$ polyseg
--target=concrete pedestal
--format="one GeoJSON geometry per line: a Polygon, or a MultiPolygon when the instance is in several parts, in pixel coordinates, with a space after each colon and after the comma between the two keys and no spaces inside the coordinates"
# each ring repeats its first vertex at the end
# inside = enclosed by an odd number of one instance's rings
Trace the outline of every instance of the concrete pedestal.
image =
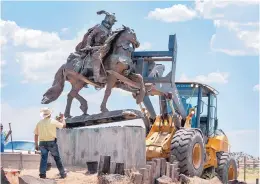
{"type": "MultiPolygon", "coordinates": [[[[145,141],[145,128],[136,126],[135,125],[139,124],[143,124],[143,120],[141,119],[127,120],[119,123],[120,125],[125,124],[124,128],[119,126],[113,127],[109,127],[109,124],[103,125],[103,127],[99,125],[92,127],[84,127],[69,129],[61,129],[57,130],[57,138],[60,152],[62,160],[65,166],[76,166],[87,167],[86,162],[95,161],[99,161],[100,155],[111,156],[111,162],[123,162],[126,169],[135,168],[145,167],[146,162],[145,141]],[[132,126],[125,126],[130,123],[132,126]]],[[[53,164],[55,165],[54,159],[51,159],[53,164]]]]}

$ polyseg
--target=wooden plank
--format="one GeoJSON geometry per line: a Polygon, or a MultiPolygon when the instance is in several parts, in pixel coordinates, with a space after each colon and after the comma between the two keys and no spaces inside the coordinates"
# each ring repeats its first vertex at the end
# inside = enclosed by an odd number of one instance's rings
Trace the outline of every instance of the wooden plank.
{"type": "Polygon", "coordinates": [[[98,173],[99,175],[104,174],[109,174],[110,168],[110,156],[102,156],[101,154],[100,158],[99,167],[99,171],[98,173]]]}
{"type": "Polygon", "coordinates": [[[179,175],[179,167],[178,169],[179,165],[178,167],[179,163],[176,161],[173,162],[174,168],[174,178],[175,176],[174,180],[175,178],[176,180],[179,175]]]}
{"type": "Polygon", "coordinates": [[[148,169],[146,168],[140,168],[139,171],[141,175],[142,173],[142,184],[149,184],[149,182],[148,169]]]}
{"type": "Polygon", "coordinates": [[[165,158],[161,158],[161,163],[160,176],[166,175],[166,159],[165,158]]]}
{"type": "Polygon", "coordinates": [[[156,179],[160,177],[161,162],[161,159],[159,158],[155,158],[151,160],[155,161],[156,165],[155,168],[155,172],[154,176],[155,178],[153,179],[156,179]]]}
{"type": "Polygon", "coordinates": [[[156,171],[155,173],[156,167],[156,162],[154,161],[150,161],[146,163],[148,164],[146,165],[151,165],[150,176],[149,181],[150,179],[150,184],[154,184],[155,182],[155,175],[156,171]]]}
{"type": "Polygon", "coordinates": [[[166,176],[170,177],[170,162],[166,162],[166,176]]]}
{"type": "Polygon", "coordinates": [[[116,174],[124,175],[124,163],[116,163],[115,171],[115,175],[116,174]]]}
{"type": "Polygon", "coordinates": [[[174,166],[173,164],[170,164],[170,178],[173,179],[174,179],[175,175],[174,166]]]}
{"type": "Polygon", "coordinates": [[[137,83],[127,78],[122,75],[120,75],[120,74],[116,72],[111,70],[107,70],[108,73],[114,76],[121,81],[130,86],[135,88],[140,89],[140,84],[137,83]]]}
{"type": "Polygon", "coordinates": [[[151,184],[152,180],[151,179],[151,172],[152,166],[150,165],[146,165],[146,167],[148,175],[148,184],[151,184]]]}
{"type": "Polygon", "coordinates": [[[116,166],[116,162],[110,162],[110,174],[115,174],[116,166]]]}

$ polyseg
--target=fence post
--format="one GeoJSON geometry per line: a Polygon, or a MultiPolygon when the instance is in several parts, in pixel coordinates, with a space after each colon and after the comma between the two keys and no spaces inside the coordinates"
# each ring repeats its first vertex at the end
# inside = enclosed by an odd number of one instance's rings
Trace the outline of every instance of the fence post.
{"type": "Polygon", "coordinates": [[[244,180],[246,183],[246,156],[244,156],[244,180]]]}

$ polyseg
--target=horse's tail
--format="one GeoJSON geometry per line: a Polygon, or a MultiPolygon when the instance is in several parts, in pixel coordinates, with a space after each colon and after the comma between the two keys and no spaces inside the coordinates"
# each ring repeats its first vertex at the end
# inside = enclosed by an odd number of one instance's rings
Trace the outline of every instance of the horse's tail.
{"type": "Polygon", "coordinates": [[[51,102],[56,100],[61,94],[64,88],[65,82],[66,79],[64,74],[65,68],[65,64],[63,64],[58,70],[55,75],[54,80],[52,84],[52,88],[51,86],[43,96],[42,102],[43,104],[47,104],[51,102]]]}
{"type": "Polygon", "coordinates": [[[56,87],[60,88],[61,91],[58,92],[61,94],[64,88],[65,82],[64,69],[65,71],[65,64],[63,64],[58,70],[55,75],[54,80],[52,86],[56,86],[56,87]]]}

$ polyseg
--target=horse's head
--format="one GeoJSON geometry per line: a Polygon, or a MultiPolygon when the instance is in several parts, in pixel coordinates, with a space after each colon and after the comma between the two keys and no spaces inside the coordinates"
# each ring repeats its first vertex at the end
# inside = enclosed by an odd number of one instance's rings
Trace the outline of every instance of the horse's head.
{"type": "Polygon", "coordinates": [[[124,31],[121,33],[120,38],[122,38],[127,41],[128,41],[133,44],[134,48],[138,48],[140,45],[140,44],[133,29],[130,29],[130,28],[123,25],[124,31]]]}

